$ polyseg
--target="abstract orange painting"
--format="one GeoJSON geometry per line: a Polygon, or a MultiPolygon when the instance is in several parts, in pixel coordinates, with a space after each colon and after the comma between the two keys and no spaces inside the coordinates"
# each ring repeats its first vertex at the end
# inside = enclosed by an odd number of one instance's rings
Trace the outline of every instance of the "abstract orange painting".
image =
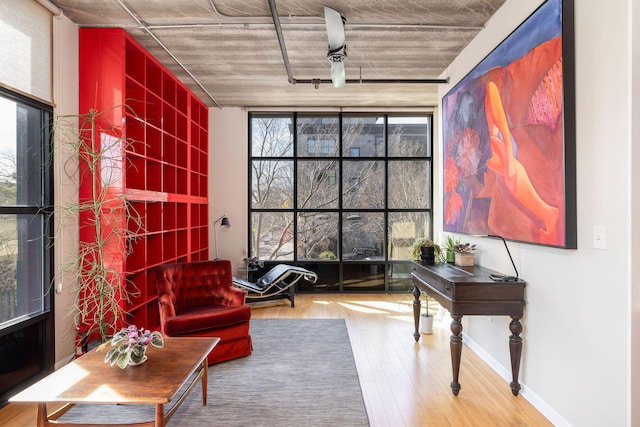
{"type": "Polygon", "coordinates": [[[547,0],[463,79],[443,97],[444,230],[470,234],[497,235],[510,240],[564,248],[576,248],[575,167],[575,130],[573,35],[573,2],[568,0],[547,0]]]}

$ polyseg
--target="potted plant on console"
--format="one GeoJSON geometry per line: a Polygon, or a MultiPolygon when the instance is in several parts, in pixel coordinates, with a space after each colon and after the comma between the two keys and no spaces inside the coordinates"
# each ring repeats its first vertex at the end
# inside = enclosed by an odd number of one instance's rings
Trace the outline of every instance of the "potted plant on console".
{"type": "Polygon", "coordinates": [[[410,256],[412,260],[418,260],[435,262],[436,261],[441,261],[443,257],[441,249],[439,245],[430,239],[425,237],[421,237],[416,239],[412,245],[410,249],[410,256]]]}
{"type": "Polygon", "coordinates": [[[451,235],[446,235],[442,247],[446,258],[446,262],[451,263],[455,263],[455,255],[456,251],[454,248],[462,243],[460,238],[455,237],[451,235]]]}
{"type": "Polygon", "coordinates": [[[455,249],[455,264],[459,266],[473,266],[475,262],[474,256],[477,248],[476,244],[464,243],[460,243],[454,247],[455,249]]]}

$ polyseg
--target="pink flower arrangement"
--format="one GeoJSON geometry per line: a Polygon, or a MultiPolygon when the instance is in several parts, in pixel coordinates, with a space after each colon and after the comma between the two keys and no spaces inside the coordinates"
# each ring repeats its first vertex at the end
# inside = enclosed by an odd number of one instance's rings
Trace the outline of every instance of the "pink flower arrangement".
{"type": "Polygon", "coordinates": [[[474,252],[477,248],[477,245],[468,243],[462,243],[455,246],[454,245],[454,250],[459,253],[470,253],[474,252]]]}
{"type": "MultiPolygon", "coordinates": [[[[146,347],[150,344],[158,348],[164,348],[164,342],[162,334],[158,331],[151,332],[150,330],[142,328],[138,328],[134,325],[130,325],[115,333],[110,342],[112,347],[107,353],[104,360],[112,366],[116,364],[122,369],[126,368],[129,364],[137,364],[143,362],[146,357],[146,347]]],[[[104,343],[98,348],[103,349],[108,343],[104,343]]]]}

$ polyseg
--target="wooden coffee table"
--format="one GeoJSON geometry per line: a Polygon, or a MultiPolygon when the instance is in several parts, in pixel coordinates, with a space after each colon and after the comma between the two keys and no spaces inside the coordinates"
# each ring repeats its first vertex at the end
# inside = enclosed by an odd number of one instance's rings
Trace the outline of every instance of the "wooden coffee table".
{"type": "MultiPolygon", "coordinates": [[[[206,405],[207,391],[208,355],[221,339],[217,338],[178,338],[166,337],[164,348],[160,349],[150,346],[147,350],[148,360],[141,365],[128,367],[124,370],[104,362],[105,351],[93,350],[56,371],[9,399],[12,402],[38,402],[37,426],[73,426],[73,423],[61,423],[56,420],[75,404],[156,404],[155,420],[144,423],[137,423],[136,426],[164,426],[197,383],[201,379],[203,405],[206,405]],[[68,404],[51,414],[47,414],[47,402],[64,402],[68,404]],[[175,399],[176,403],[165,414],[164,405],[175,399]],[[186,390],[179,396],[177,395],[181,388],[187,384],[186,390]]],[[[109,424],[92,424],[92,426],[105,426],[109,424]]]]}

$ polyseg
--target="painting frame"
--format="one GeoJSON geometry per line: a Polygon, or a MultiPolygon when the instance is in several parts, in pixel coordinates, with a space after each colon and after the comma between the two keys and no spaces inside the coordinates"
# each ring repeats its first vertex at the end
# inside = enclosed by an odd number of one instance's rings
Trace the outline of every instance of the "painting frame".
{"type": "Polygon", "coordinates": [[[546,0],[442,97],[443,157],[443,231],[473,235],[496,235],[512,241],[568,249],[577,249],[576,183],[574,17],[574,0],[546,0]]]}

